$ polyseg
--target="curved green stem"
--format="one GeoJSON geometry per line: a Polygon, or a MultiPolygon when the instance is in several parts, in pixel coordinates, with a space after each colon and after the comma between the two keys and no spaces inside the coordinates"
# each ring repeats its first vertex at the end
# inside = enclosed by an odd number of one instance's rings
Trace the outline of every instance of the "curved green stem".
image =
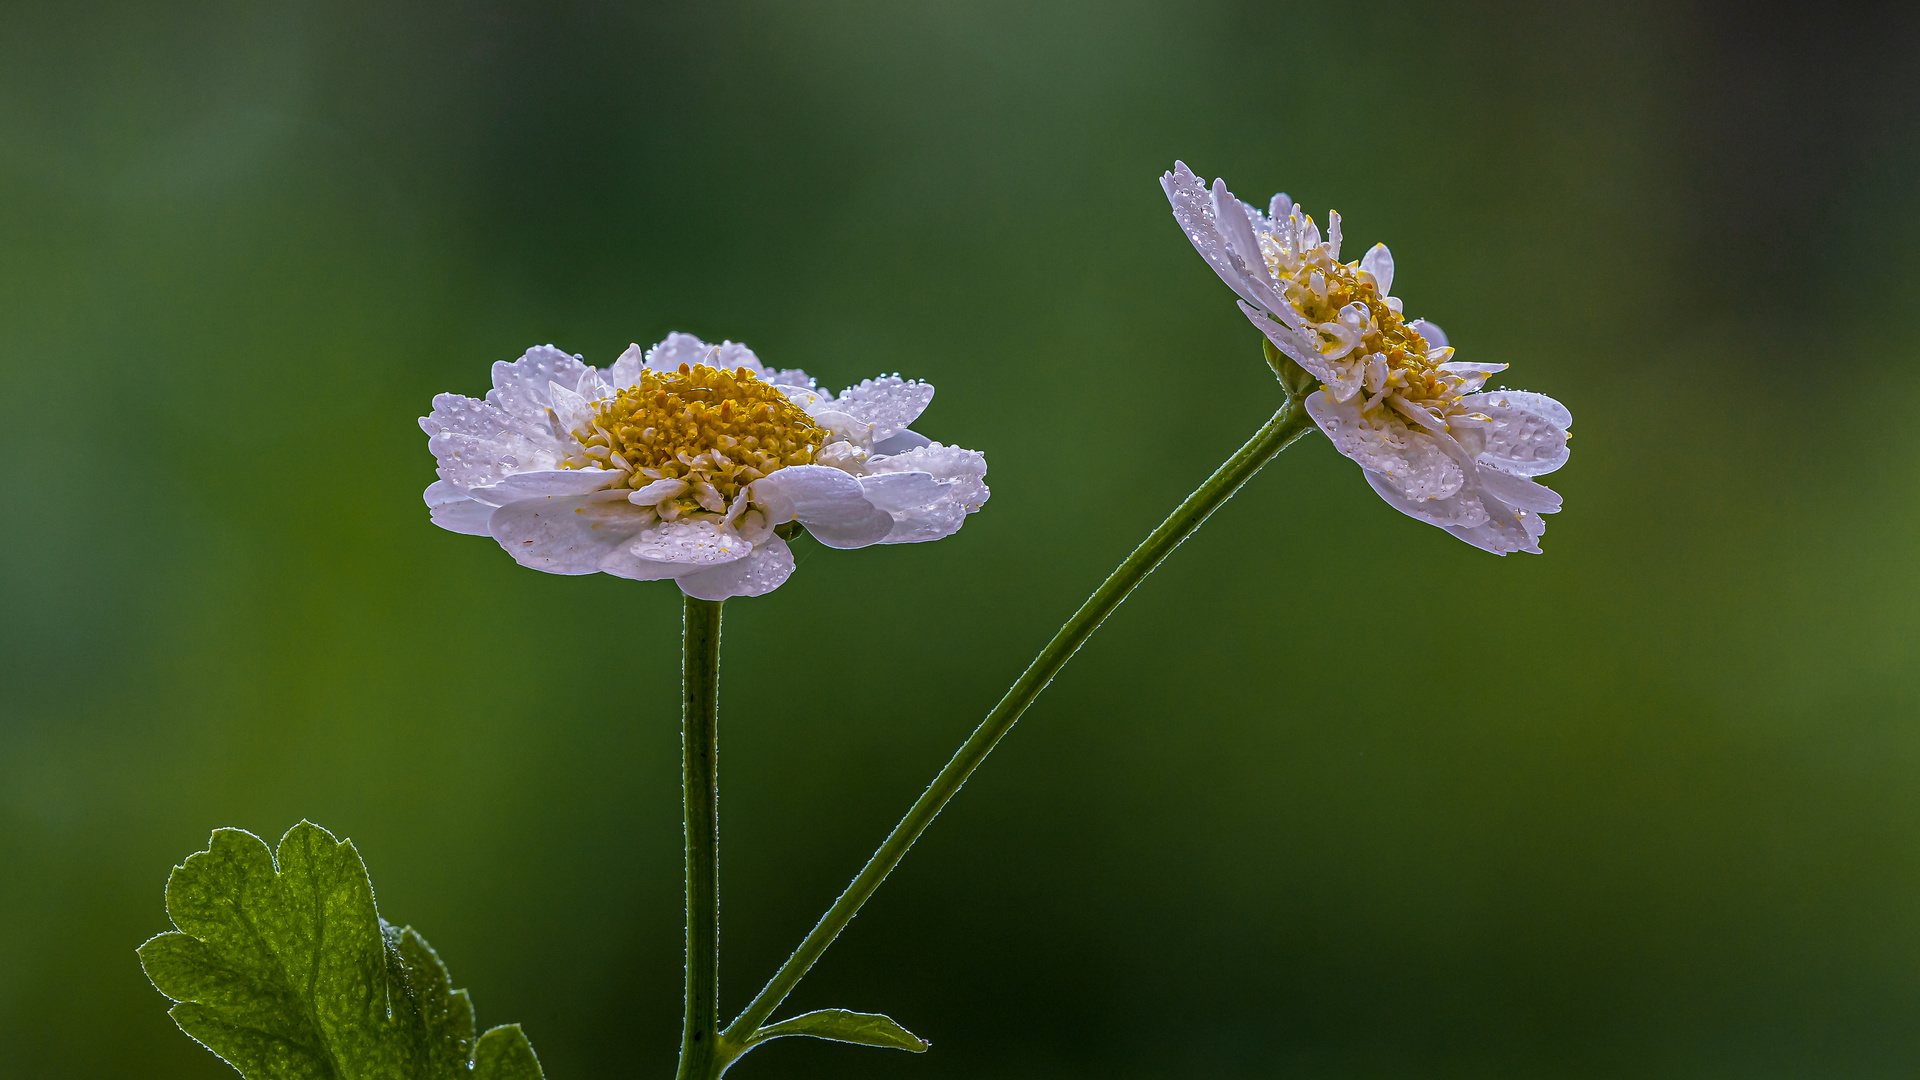
{"type": "Polygon", "coordinates": [[[685,597],[683,640],[683,793],[685,849],[686,944],[685,1016],[678,1074],[679,1080],[708,1080],[719,1075],[728,1059],[721,1045],[718,1009],[718,826],[717,747],[718,680],[722,602],[685,597]]]}
{"type": "Polygon", "coordinates": [[[952,797],[1074,653],[1143,578],[1266,463],[1312,427],[1297,394],[1168,517],[1085,602],[1049,642],[908,811],[862,869],[761,992],[727,1028],[723,1037],[731,1044],[743,1044],[764,1024],[952,797]]]}

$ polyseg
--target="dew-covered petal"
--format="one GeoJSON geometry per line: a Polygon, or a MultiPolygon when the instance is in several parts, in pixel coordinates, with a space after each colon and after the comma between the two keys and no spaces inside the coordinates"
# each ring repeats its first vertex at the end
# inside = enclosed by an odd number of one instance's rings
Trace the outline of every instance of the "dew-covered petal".
{"type": "Polygon", "coordinates": [[[1391,478],[1367,469],[1364,474],[1370,486],[1389,505],[1409,516],[1424,522],[1445,527],[1471,527],[1487,521],[1488,512],[1485,504],[1476,491],[1463,490],[1447,498],[1421,501],[1411,500],[1397,489],[1391,478]]]}
{"type": "Polygon", "coordinates": [[[494,507],[467,497],[461,490],[445,481],[436,481],[425,489],[423,495],[430,512],[430,518],[433,523],[449,531],[470,535],[490,535],[488,525],[494,507]]]}
{"type": "Polygon", "coordinates": [[[910,450],[929,445],[932,441],[925,436],[911,430],[903,430],[884,440],[877,440],[871,449],[871,454],[875,456],[895,455],[910,450]]]}
{"type": "Polygon", "coordinates": [[[835,548],[859,548],[882,540],[893,528],[893,518],[866,500],[859,480],[842,470],[819,465],[801,465],[782,468],[752,484],[753,502],[764,510],[772,524],[798,519],[822,543],[835,548]]]}
{"type": "Polygon", "coordinates": [[[893,512],[894,526],[883,542],[888,544],[922,542],[944,538],[959,529],[968,515],[979,510],[990,497],[990,491],[984,481],[987,465],[983,454],[965,448],[931,444],[895,455],[871,460],[868,468],[873,475],[863,479],[863,485],[883,474],[923,472],[943,484],[939,497],[921,506],[893,512]]]}
{"type": "Polygon", "coordinates": [[[758,377],[764,378],[767,372],[766,368],[751,349],[743,344],[724,340],[716,349],[714,360],[708,362],[723,370],[731,371],[744,367],[758,377]]]}
{"type": "Polygon", "coordinates": [[[496,484],[473,488],[470,493],[474,497],[497,506],[503,506],[520,500],[540,497],[580,495],[605,489],[623,480],[628,475],[622,471],[597,469],[563,469],[530,470],[513,474],[496,484]]]}
{"type": "Polygon", "coordinates": [[[1363,415],[1357,400],[1336,401],[1323,391],[1317,391],[1305,401],[1308,412],[1338,451],[1373,473],[1379,473],[1402,496],[1418,503],[1447,498],[1459,491],[1465,481],[1464,469],[1435,437],[1423,431],[1413,431],[1404,422],[1390,418],[1371,419],[1363,415]]]}
{"type": "Polygon", "coordinates": [[[1336,396],[1343,400],[1352,396],[1359,388],[1364,366],[1359,364],[1336,365],[1328,360],[1305,334],[1289,326],[1261,308],[1243,301],[1238,306],[1254,325],[1285,355],[1292,359],[1313,376],[1336,391],[1336,396]]]}
{"type": "Polygon", "coordinates": [[[765,381],[773,385],[784,388],[790,386],[795,387],[812,388],[816,382],[804,369],[788,369],[770,370],[764,377],[765,381]]]}
{"type": "Polygon", "coordinates": [[[648,349],[643,362],[645,368],[657,371],[676,371],[681,364],[692,364],[710,363],[714,352],[714,347],[691,334],[672,332],[660,342],[648,349]]]}
{"type": "Polygon", "coordinates": [[[779,536],[773,535],[754,547],[751,556],[719,566],[679,577],[678,584],[685,594],[699,599],[716,600],[763,595],[778,587],[790,576],[794,568],[794,560],[789,547],[779,536]]]}
{"type": "Polygon", "coordinates": [[[934,387],[926,382],[902,380],[898,375],[874,379],[867,379],[834,397],[834,408],[872,426],[871,437],[876,442],[886,440],[903,431],[922,414],[934,396],[934,387]]]}
{"type": "Polygon", "coordinates": [[[1472,526],[1458,525],[1443,526],[1448,532],[1481,549],[1502,556],[1511,552],[1542,553],[1538,541],[1545,531],[1545,521],[1540,515],[1523,510],[1515,511],[1492,497],[1483,496],[1482,500],[1488,515],[1486,520],[1472,526]]]}
{"type": "MultiPolygon", "coordinates": [[[[923,472],[940,481],[966,486],[977,485],[978,503],[985,503],[986,496],[983,481],[987,471],[985,456],[979,451],[933,442],[882,458],[870,459],[868,467],[871,474],[923,472]]],[[[948,488],[947,495],[956,494],[956,489],[948,488]]]]}
{"type": "Polygon", "coordinates": [[[1468,396],[1462,399],[1463,405],[1471,409],[1507,408],[1537,416],[1564,430],[1570,430],[1572,420],[1570,411],[1565,405],[1546,395],[1527,391],[1507,391],[1503,390],[1468,396]]]}
{"type": "Polygon", "coordinates": [[[829,407],[808,410],[810,418],[815,424],[824,429],[833,437],[855,445],[863,450],[871,445],[873,428],[871,424],[849,413],[840,411],[838,401],[829,407]]]}
{"type": "MultiPolygon", "coordinates": [[[[1463,399],[1463,405],[1488,418],[1485,424],[1485,442],[1480,458],[1506,471],[1524,476],[1542,475],[1558,470],[1568,459],[1567,432],[1550,418],[1509,405],[1518,394],[1510,391],[1490,394],[1471,395],[1463,399]]],[[[1530,395],[1554,406],[1559,404],[1541,395],[1530,395]]]]}
{"type": "Polygon", "coordinates": [[[1254,288],[1253,302],[1270,305],[1278,300],[1277,294],[1269,296],[1273,291],[1273,279],[1253,230],[1248,208],[1231,194],[1222,178],[1216,178],[1211,190],[1215,221],[1237,272],[1254,288]]]}
{"type": "Polygon", "coordinates": [[[870,504],[889,514],[896,514],[925,506],[944,496],[947,483],[936,479],[929,473],[916,471],[882,473],[858,478],[863,495],[870,504]]]}
{"type": "Polygon", "coordinates": [[[557,438],[543,413],[536,421],[514,416],[498,405],[455,394],[445,393],[435,396],[431,413],[418,422],[429,437],[429,449],[435,456],[440,477],[463,490],[494,483],[517,471],[552,468],[574,450],[573,440],[557,438]]]}
{"type": "Polygon", "coordinates": [[[469,490],[490,486],[526,468],[538,470],[550,469],[560,461],[560,456],[517,433],[503,432],[489,439],[454,433],[437,434],[429,438],[429,448],[436,460],[438,476],[455,486],[469,490]]]}
{"type": "Polygon", "coordinates": [[[608,569],[622,576],[636,576],[635,563],[677,568],[664,575],[676,577],[744,559],[752,553],[753,545],[737,531],[711,519],[682,518],[675,521],[658,523],[633,536],[619,556],[608,561],[609,568],[617,566],[622,570],[608,569]]]}
{"type": "Polygon", "coordinates": [[[1562,501],[1558,493],[1530,479],[1512,475],[1494,467],[1483,467],[1476,470],[1475,486],[1482,492],[1517,510],[1528,510],[1539,514],[1556,513],[1561,509],[1562,501]]]}
{"type": "Polygon", "coordinates": [[[442,392],[434,397],[430,414],[418,420],[422,430],[430,436],[441,434],[459,434],[477,437],[491,437],[503,431],[523,431],[522,422],[496,406],[467,396],[442,392]]]}
{"type": "Polygon", "coordinates": [[[1509,365],[1499,364],[1464,362],[1447,362],[1440,365],[1440,369],[1464,380],[1459,389],[1464,392],[1471,393],[1480,389],[1491,375],[1505,370],[1509,365]]]}
{"type": "Polygon", "coordinates": [[[550,573],[575,575],[597,572],[603,559],[641,530],[654,515],[625,501],[598,495],[553,496],[522,500],[494,509],[489,522],[489,532],[519,564],[550,573]]]}
{"type": "MultiPolygon", "coordinates": [[[[570,432],[581,428],[593,419],[593,410],[587,399],[574,389],[555,382],[549,384],[548,395],[554,415],[553,422],[558,424],[560,430],[570,432]]],[[[594,377],[591,371],[585,378],[590,382],[594,377]]]]}
{"type": "Polygon", "coordinates": [[[523,470],[553,468],[571,451],[543,420],[536,424],[511,415],[496,405],[452,393],[435,396],[433,412],[419,422],[429,436],[429,448],[435,457],[440,478],[464,490],[496,483],[509,475],[523,470]]]}
{"type": "Polygon", "coordinates": [[[1465,471],[1459,462],[1450,454],[1441,438],[1424,431],[1410,430],[1405,437],[1406,446],[1398,458],[1381,471],[1389,482],[1396,484],[1409,499],[1422,502],[1449,498],[1461,489],[1465,481],[1465,471]]]}
{"type": "Polygon", "coordinates": [[[639,382],[645,366],[647,350],[636,343],[631,343],[605,372],[603,378],[612,390],[624,389],[639,382]]]}
{"type": "Polygon", "coordinates": [[[776,389],[780,390],[795,406],[808,413],[809,418],[819,411],[833,408],[834,397],[831,393],[810,385],[788,384],[776,384],[776,389]]]}
{"type": "MultiPolygon", "coordinates": [[[[1181,162],[1177,162],[1174,171],[1163,175],[1162,186],[1169,199],[1176,219],[1195,248],[1228,286],[1245,301],[1263,308],[1285,307],[1270,286],[1260,287],[1259,282],[1233,254],[1216,218],[1214,194],[1181,162]]],[[[1244,213],[1237,202],[1231,199],[1243,226],[1247,225],[1244,213]]],[[[1257,264],[1262,278],[1269,277],[1263,258],[1257,264]]]]}
{"type": "Polygon", "coordinates": [[[551,345],[533,347],[514,362],[496,361],[492,367],[493,388],[486,400],[525,422],[545,423],[547,409],[553,405],[548,387],[556,383],[564,387],[577,387],[590,369],[582,360],[551,345]]]}
{"type": "Polygon", "coordinates": [[[653,506],[666,499],[674,498],[685,493],[691,487],[685,480],[674,478],[665,478],[651,482],[632,492],[628,497],[630,502],[639,506],[653,506]]]}
{"type": "Polygon", "coordinates": [[[599,564],[599,571],[629,580],[646,581],[672,579],[700,571],[701,567],[691,564],[642,560],[631,554],[632,543],[628,542],[618,547],[606,555],[599,564]]]}
{"type": "Polygon", "coordinates": [[[1394,274],[1394,262],[1388,247],[1383,243],[1377,243],[1360,260],[1360,270],[1372,276],[1382,297],[1390,293],[1394,274]]]}

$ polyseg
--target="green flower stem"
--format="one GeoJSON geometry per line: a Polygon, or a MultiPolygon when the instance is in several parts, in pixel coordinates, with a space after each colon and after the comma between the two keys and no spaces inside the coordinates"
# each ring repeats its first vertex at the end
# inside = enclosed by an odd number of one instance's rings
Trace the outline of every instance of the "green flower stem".
{"type": "Polygon", "coordinates": [[[763,1025],[902,858],[910,847],[1068,660],[1103,621],[1150,572],[1257,471],[1312,426],[1301,402],[1304,395],[1296,394],[1259,431],[1194,492],[1113,572],[1056,634],[941,771],[777,973],[723,1034],[728,1044],[742,1044],[763,1025]]]}
{"type": "Polygon", "coordinates": [[[728,1059],[721,1046],[718,1007],[718,872],[717,712],[722,602],[685,597],[683,644],[683,781],[686,917],[686,994],[683,1035],[678,1074],[679,1080],[708,1080],[719,1075],[728,1059]]]}

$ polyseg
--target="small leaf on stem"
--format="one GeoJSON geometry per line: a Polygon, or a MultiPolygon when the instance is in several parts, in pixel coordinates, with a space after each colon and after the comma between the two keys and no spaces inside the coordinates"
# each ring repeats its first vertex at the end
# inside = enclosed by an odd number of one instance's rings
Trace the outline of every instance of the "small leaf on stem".
{"type": "Polygon", "coordinates": [[[808,1013],[761,1028],[748,1041],[749,1046],[772,1039],[787,1036],[800,1036],[915,1052],[925,1052],[931,1044],[909,1032],[889,1017],[875,1013],[862,1013],[839,1009],[825,1009],[808,1013]]]}

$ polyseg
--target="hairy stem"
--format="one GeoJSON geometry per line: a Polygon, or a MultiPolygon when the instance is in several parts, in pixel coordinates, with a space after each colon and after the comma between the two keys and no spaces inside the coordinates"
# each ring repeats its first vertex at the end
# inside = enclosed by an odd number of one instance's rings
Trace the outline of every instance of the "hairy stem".
{"type": "Polygon", "coordinates": [[[1052,638],[884,840],[872,857],[765,987],[724,1032],[729,1043],[742,1043],[763,1025],[904,856],[916,840],[1043,689],[1100,624],[1157,565],[1266,463],[1312,427],[1297,394],[1196,490],[1108,577],[1052,638]]]}
{"type": "Polygon", "coordinates": [[[686,992],[683,1037],[678,1070],[679,1080],[712,1080],[724,1067],[718,1012],[718,851],[717,730],[719,664],[722,602],[685,597],[683,641],[683,784],[686,921],[686,992]]]}

